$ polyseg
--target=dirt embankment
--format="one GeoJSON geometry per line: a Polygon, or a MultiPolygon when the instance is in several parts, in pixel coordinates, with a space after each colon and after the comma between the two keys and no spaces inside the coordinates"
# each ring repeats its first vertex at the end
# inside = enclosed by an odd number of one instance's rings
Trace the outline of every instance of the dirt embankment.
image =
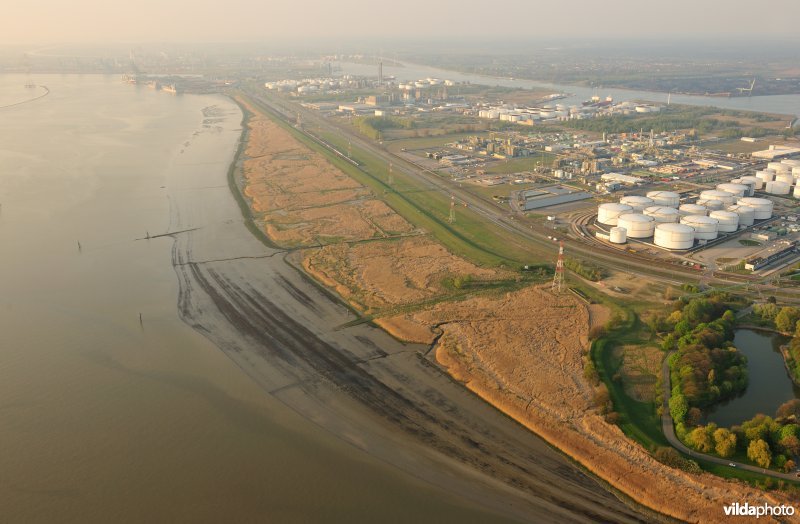
{"type": "Polygon", "coordinates": [[[768,494],[736,482],[729,482],[709,474],[692,475],[664,466],[624,435],[617,426],[607,423],[593,408],[593,388],[582,376],[590,323],[601,325],[608,314],[595,307],[591,311],[571,296],[553,296],[545,290],[531,287],[499,296],[479,296],[457,301],[435,301],[446,297],[448,290],[442,283],[446,277],[469,275],[477,279],[508,278],[497,270],[479,268],[453,255],[427,236],[403,236],[420,233],[353,180],[345,176],[270,120],[256,116],[250,122],[251,131],[245,160],[246,193],[256,211],[263,214],[265,230],[276,242],[307,247],[323,240],[330,245],[300,251],[305,270],[364,312],[394,311],[376,321],[400,339],[431,343],[440,335],[435,348],[437,360],[471,390],[536,433],[635,501],[687,522],[711,522],[723,519],[722,505],[738,501],[755,504],[788,502],[782,494],[768,494]],[[407,312],[399,315],[395,308],[417,304],[407,312]]]}
{"type": "Polygon", "coordinates": [[[724,480],[711,474],[691,475],[659,463],[638,445],[630,441],[617,426],[608,423],[593,408],[593,387],[584,379],[582,358],[586,351],[585,341],[589,327],[589,313],[584,305],[570,296],[555,296],[544,290],[532,287],[500,298],[477,298],[455,303],[439,304],[430,310],[402,316],[405,323],[421,326],[439,325],[442,334],[435,348],[437,360],[470,389],[557,447],[600,477],[636,501],[678,519],[690,522],[712,522],[724,519],[722,505],[738,501],[760,504],[790,503],[783,494],[768,494],[741,483],[724,480]]]}

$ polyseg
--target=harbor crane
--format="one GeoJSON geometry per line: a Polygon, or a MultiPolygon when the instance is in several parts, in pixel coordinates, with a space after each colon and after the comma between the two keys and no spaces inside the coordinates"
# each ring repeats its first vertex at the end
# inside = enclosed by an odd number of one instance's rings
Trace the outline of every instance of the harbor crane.
{"type": "Polygon", "coordinates": [[[749,88],[737,88],[737,89],[741,95],[742,94],[746,92],[748,93],[748,96],[752,96],[752,92],[756,81],[756,78],[754,77],[749,88]]]}

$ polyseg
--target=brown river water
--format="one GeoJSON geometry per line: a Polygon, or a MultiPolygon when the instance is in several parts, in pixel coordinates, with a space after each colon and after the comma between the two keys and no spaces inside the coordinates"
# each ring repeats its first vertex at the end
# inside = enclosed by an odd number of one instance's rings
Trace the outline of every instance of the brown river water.
{"type": "Polygon", "coordinates": [[[51,93],[30,103],[6,107],[42,94],[42,88],[26,89],[24,76],[0,76],[0,301],[0,513],[4,522],[462,522],[633,520],[641,518],[531,434],[489,408],[416,357],[417,348],[405,346],[366,326],[341,334],[326,336],[348,313],[317,290],[246,230],[225,179],[241,133],[239,108],[220,96],[177,96],[121,83],[117,77],[42,75],[33,78],[51,93]],[[267,306],[245,312],[246,299],[256,296],[267,306]],[[375,351],[389,363],[364,364],[375,351]],[[342,389],[335,384],[346,378],[356,385],[342,389]],[[289,324],[292,328],[297,340],[280,330],[289,324]]]}

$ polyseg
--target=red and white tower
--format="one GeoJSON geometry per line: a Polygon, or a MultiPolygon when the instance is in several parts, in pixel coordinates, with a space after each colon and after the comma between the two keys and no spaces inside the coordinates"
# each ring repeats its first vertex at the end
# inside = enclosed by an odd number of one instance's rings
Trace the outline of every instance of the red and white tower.
{"type": "Polygon", "coordinates": [[[552,286],[553,291],[560,293],[562,292],[564,284],[564,255],[563,240],[559,244],[559,252],[555,270],[555,273],[552,286]]]}

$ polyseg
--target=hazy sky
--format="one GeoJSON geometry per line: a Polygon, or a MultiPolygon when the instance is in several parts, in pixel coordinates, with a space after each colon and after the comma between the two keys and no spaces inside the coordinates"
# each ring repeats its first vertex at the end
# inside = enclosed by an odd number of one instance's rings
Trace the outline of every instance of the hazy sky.
{"type": "Polygon", "coordinates": [[[606,36],[740,36],[744,40],[757,40],[763,36],[796,37],[800,34],[800,0],[518,0],[402,0],[398,1],[324,0],[43,0],[12,1],[4,3],[0,34],[0,42],[11,43],[193,41],[237,42],[292,38],[389,37],[425,38],[473,35],[492,38],[506,35],[538,37],[564,37],[575,33],[585,37],[606,36]]]}

